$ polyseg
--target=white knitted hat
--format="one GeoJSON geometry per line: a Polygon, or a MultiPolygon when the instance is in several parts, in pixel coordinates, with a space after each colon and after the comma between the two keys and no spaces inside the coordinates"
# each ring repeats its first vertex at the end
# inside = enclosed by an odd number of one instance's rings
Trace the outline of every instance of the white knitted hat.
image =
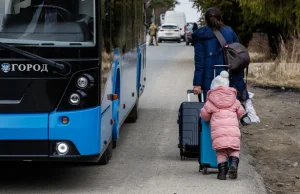
{"type": "Polygon", "coordinates": [[[219,76],[215,77],[212,82],[211,85],[211,89],[213,89],[220,86],[225,86],[229,87],[229,75],[227,71],[222,71],[219,76]]]}

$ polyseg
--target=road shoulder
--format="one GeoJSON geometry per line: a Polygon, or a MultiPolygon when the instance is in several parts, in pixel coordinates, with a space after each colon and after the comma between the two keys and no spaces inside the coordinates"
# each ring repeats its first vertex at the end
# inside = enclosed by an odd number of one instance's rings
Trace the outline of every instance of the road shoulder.
{"type": "Polygon", "coordinates": [[[300,135],[299,131],[300,127],[300,113],[299,99],[300,93],[280,90],[265,89],[250,87],[250,91],[255,94],[253,101],[257,112],[261,120],[260,124],[249,126],[242,128],[243,141],[253,158],[252,164],[264,179],[268,193],[288,193],[286,194],[300,193],[300,172],[299,165],[300,157],[299,153],[300,141],[300,135]]]}

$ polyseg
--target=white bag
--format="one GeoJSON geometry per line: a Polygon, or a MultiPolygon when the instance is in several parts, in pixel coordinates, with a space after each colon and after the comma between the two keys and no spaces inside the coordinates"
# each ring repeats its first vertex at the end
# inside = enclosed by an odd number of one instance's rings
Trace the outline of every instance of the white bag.
{"type": "Polygon", "coordinates": [[[260,123],[260,120],[256,113],[256,112],[252,103],[251,99],[248,99],[245,103],[246,113],[247,111],[247,116],[251,121],[251,123],[260,123]]]}
{"type": "Polygon", "coordinates": [[[245,105],[245,113],[246,117],[243,118],[243,121],[248,124],[251,124],[260,123],[260,120],[258,116],[257,115],[252,102],[251,99],[253,98],[254,94],[248,91],[249,97],[249,98],[250,99],[246,100],[245,105]]]}

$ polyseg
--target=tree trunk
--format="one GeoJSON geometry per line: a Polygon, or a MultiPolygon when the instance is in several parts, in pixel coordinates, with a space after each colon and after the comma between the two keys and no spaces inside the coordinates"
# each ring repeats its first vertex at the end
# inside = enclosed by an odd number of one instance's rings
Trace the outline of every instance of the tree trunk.
{"type": "Polygon", "coordinates": [[[270,50],[271,56],[274,60],[278,56],[280,52],[280,48],[281,40],[285,41],[287,37],[283,36],[283,34],[280,28],[275,27],[273,28],[266,28],[268,29],[267,33],[268,37],[270,50]]]}

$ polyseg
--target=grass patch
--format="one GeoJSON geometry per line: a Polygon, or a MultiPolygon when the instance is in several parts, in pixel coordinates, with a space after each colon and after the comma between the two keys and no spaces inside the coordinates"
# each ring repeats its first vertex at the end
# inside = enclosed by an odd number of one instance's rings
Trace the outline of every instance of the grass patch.
{"type": "Polygon", "coordinates": [[[263,54],[255,53],[250,53],[251,61],[252,62],[249,67],[249,73],[248,77],[249,81],[259,86],[283,87],[292,88],[300,88],[300,38],[291,38],[289,42],[286,43],[282,41],[280,47],[280,54],[277,59],[273,62],[267,62],[268,60],[263,54]]]}
{"type": "Polygon", "coordinates": [[[277,63],[273,62],[275,63],[254,63],[250,64],[249,69],[249,71],[248,80],[256,85],[263,86],[279,87],[296,88],[300,88],[300,63],[277,63]]]}
{"type": "Polygon", "coordinates": [[[251,63],[257,63],[269,61],[268,55],[267,57],[264,53],[252,52],[250,52],[249,55],[250,55],[251,63]]]}

